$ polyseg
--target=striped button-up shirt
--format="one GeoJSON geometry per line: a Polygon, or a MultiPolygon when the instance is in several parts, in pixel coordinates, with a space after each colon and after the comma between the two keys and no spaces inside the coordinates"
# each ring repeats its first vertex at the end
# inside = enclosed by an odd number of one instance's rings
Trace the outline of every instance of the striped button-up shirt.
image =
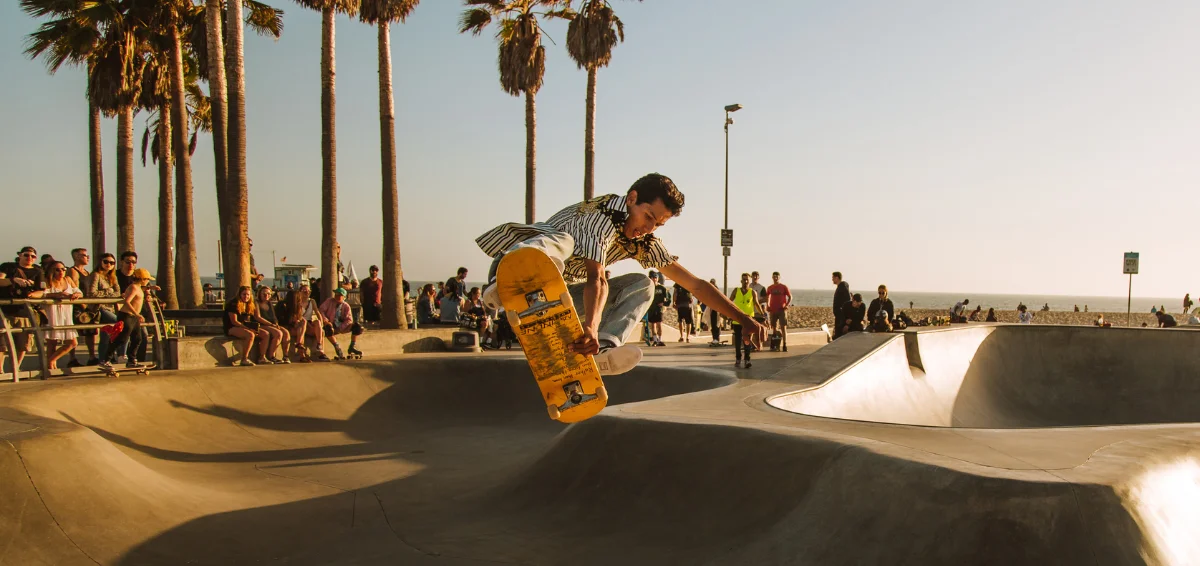
{"type": "Polygon", "coordinates": [[[483,252],[492,257],[507,251],[511,246],[538,235],[561,233],[569,234],[574,240],[573,254],[565,261],[564,278],[568,281],[584,281],[587,276],[585,260],[591,260],[607,266],[624,259],[634,258],[646,269],[657,269],[674,263],[678,258],[670,253],[659,239],[651,233],[636,239],[625,238],[623,228],[628,211],[625,196],[610,194],[564,208],[547,221],[532,224],[508,223],[495,227],[475,240],[483,252]]]}

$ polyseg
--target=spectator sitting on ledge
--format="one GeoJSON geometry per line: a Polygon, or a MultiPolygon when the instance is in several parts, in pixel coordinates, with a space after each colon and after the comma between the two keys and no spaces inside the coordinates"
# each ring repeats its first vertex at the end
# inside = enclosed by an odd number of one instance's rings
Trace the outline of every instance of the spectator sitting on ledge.
{"type": "Polygon", "coordinates": [[[447,324],[458,324],[462,310],[463,302],[463,297],[457,293],[458,284],[453,278],[448,281],[444,287],[444,291],[439,304],[440,318],[440,322],[447,324]]]}
{"type": "Polygon", "coordinates": [[[422,287],[421,294],[416,306],[417,322],[421,325],[435,324],[439,321],[439,317],[435,315],[436,303],[436,290],[433,284],[427,284],[422,287]]]}
{"type": "Polygon", "coordinates": [[[352,355],[361,356],[362,352],[356,348],[356,338],[364,332],[361,325],[353,321],[353,316],[350,305],[346,301],[347,291],[340,287],[334,289],[332,296],[323,303],[320,308],[322,315],[326,319],[324,330],[326,337],[335,349],[335,359],[342,360],[346,357],[336,338],[337,334],[350,332],[351,336],[350,343],[346,351],[352,355]]]}

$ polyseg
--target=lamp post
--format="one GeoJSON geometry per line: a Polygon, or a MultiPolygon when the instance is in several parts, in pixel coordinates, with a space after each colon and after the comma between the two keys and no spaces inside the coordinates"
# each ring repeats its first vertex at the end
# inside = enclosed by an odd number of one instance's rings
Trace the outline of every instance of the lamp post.
{"type": "MultiPolygon", "coordinates": [[[[725,139],[725,183],[724,206],[724,224],[723,239],[724,241],[724,234],[729,233],[729,127],[734,122],[730,115],[735,112],[743,108],[741,104],[732,104],[724,107],[726,114],[724,125],[725,139]]],[[[728,264],[732,242],[730,237],[729,246],[727,246],[723,240],[722,249],[724,263],[723,276],[723,293],[728,297],[728,264]]]]}

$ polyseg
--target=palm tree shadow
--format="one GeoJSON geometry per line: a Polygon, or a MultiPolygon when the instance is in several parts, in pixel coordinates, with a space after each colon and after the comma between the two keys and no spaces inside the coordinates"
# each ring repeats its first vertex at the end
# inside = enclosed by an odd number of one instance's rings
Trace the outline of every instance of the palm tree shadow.
{"type": "Polygon", "coordinates": [[[263,414],[250,412],[216,404],[205,407],[198,407],[176,400],[172,399],[167,402],[173,407],[232,421],[236,423],[261,429],[285,432],[344,432],[347,428],[347,419],[330,419],[326,418],[263,414]]]}

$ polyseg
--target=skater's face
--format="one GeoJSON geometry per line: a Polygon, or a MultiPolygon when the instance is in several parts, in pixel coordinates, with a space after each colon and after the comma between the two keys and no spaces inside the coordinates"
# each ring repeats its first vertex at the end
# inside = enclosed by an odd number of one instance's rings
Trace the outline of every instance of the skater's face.
{"type": "Polygon", "coordinates": [[[778,284],[780,280],[780,274],[776,273],[772,275],[772,279],[773,283],[778,284]]]}
{"type": "Polygon", "coordinates": [[[623,234],[626,238],[635,239],[652,233],[658,228],[662,226],[673,216],[669,209],[664,205],[661,199],[657,199],[652,203],[636,203],[637,197],[636,191],[631,191],[627,196],[628,215],[623,230],[623,234]]]}
{"type": "Polygon", "coordinates": [[[750,283],[750,276],[746,275],[741,276],[741,286],[744,288],[748,287],[750,283]]]}

